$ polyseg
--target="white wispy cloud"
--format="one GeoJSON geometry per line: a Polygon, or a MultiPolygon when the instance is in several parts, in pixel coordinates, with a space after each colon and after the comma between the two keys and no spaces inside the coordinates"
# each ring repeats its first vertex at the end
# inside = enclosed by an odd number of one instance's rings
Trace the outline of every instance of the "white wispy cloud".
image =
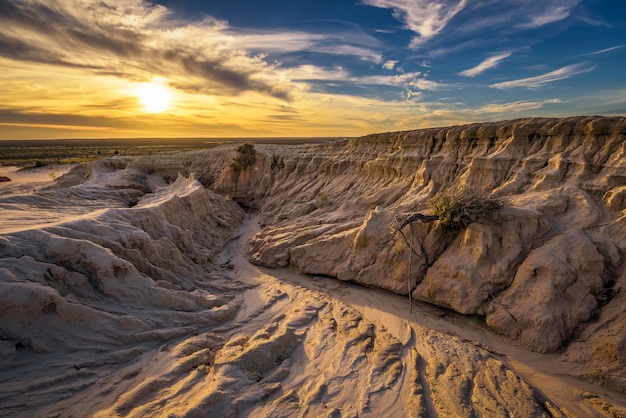
{"type": "Polygon", "coordinates": [[[476,66],[469,69],[463,71],[458,74],[466,77],[474,77],[486,71],[487,70],[498,66],[500,62],[509,57],[513,53],[509,52],[504,52],[499,54],[492,56],[484,60],[476,66]]]}
{"type": "MultiPolygon", "coordinates": [[[[534,2],[531,7],[527,0],[476,0],[463,5],[463,9],[456,11],[456,3],[450,3],[439,11],[442,13],[449,9],[457,12],[452,26],[449,21],[440,26],[436,34],[431,33],[430,38],[436,35],[443,41],[435,43],[438,48],[424,51],[431,57],[453,54],[457,52],[464,52],[471,48],[484,47],[495,42],[501,45],[507,40],[514,38],[516,33],[521,33],[563,20],[578,21],[583,21],[582,12],[576,8],[582,0],[544,0],[540,2],[534,2]],[[489,33],[489,37],[484,36],[489,33]]],[[[407,28],[415,31],[419,36],[414,39],[414,45],[419,46],[430,39],[428,35],[423,35],[418,29],[425,26],[414,25],[413,29],[406,23],[407,28]]],[[[404,22],[403,15],[398,11],[395,16],[404,22]]],[[[519,45],[519,50],[527,45],[519,45]]]]}
{"type": "Polygon", "coordinates": [[[373,85],[395,87],[399,89],[429,91],[437,91],[448,90],[455,87],[455,84],[435,81],[427,79],[425,74],[421,72],[411,72],[393,75],[374,75],[360,76],[352,74],[346,69],[342,67],[328,68],[323,68],[312,65],[301,65],[301,66],[283,69],[277,69],[276,72],[285,80],[300,82],[319,81],[330,83],[347,83],[355,85],[373,85]]]}
{"type": "Polygon", "coordinates": [[[510,0],[503,2],[485,0],[476,2],[464,0],[362,0],[362,3],[374,7],[392,9],[394,17],[403,23],[407,29],[413,31],[416,35],[409,44],[411,48],[417,49],[429,40],[443,32],[448,27],[451,20],[458,14],[467,9],[472,18],[460,20],[454,28],[454,33],[466,36],[489,29],[495,29],[510,32],[514,27],[518,30],[525,30],[537,28],[569,18],[581,0],[546,0],[530,6],[527,0],[510,0]]]}
{"type": "Polygon", "coordinates": [[[346,69],[342,67],[324,68],[310,64],[306,64],[288,68],[276,69],[277,73],[283,78],[287,80],[294,81],[348,81],[354,79],[346,69]]]}
{"type": "Polygon", "coordinates": [[[492,103],[476,108],[474,112],[483,113],[513,113],[543,108],[548,104],[554,104],[563,103],[563,100],[558,98],[552,98],[554,99],[518,101],[507,103],[492,103]]]}
{"type": "Polygon", "coordinates": [[[606,53],[622,48],[626,46],[626,44],[623,44],[615,46],[596,51],[584,54],[578,55],[579,56],[577,57],[598,55],[606,53]]]}
{"type": "Polygon", "coordinates": [[[446,1],[414,0],[363,0],[363,4],[381,8],[386,8],[393,9],[393,13],[395,18],[403,22],[409,30],[415,32],[418,36],[413,38],[410,44],[410,48],[417,48],[429,39],[441,32],[448,24],[451,19],[458,13],[466,7],[468,0],[460,0],[454,4],[450,4],[446,1]]]}
{"type": "Polygon", "coordinates": [[[386,69],[387,70],[393,70],[398,62],[398,60],[388,60],[383,64],[382,68],[386,69]]]}
{"type": "Polygon", "coordinates": [[[290,32],[260,32],[252,33],[250,32],[238,34],[234,32],[230,32],[230,37],[229,42],[233,48],[239,48],[245,50],[263,50],[267,52],[272,52],[287,53],[300,50],[308,50],[318,45],[326,39],[325,35],[321,34],[294,31],[290,32]]]}
{"type": "Polygon", "coordinates": [[[456,86],[450,83],[445,83],[434,81],[424,78],[416,78],[407,84],[409,87],[414,88],[419,90],[430,91],[436,91],[447,90],[456,86]]]}
{"type": "Polygon", "coordinates": [[[433,91],[437,91],[448,90],[456,86],[455,84],[436,81],[426,78],[426,74],[419,72],[411,72],[392,76],[371,76],[351,77],[350,80],[356,84],[371,85],[394,86],[403,88],[408,90],[433,91]]]}
{"type": "Polygon", "coordinates": [[[524,88],[533,89],[541,88],[551,83],[561,80],[570,78],[574,76],[592,71],[596,67],[590,67],[583,63],[579,63],[563,67],[553,71],[537,76],[502,82],[491,84],[490,87],[500,89],[524,88]]]}
{"type": "Polygon", "coordinates": [[[349,55],[358,57],[366,61],[371,61],[377,63],[382,63],[382,55],[379,53],[370,49],[357,46],[336,44],[338,45],[317,46],[309,50],[312,52],[317,52],[332,55],[340,55],[345,56],[349,55]]]}
{"type": "MultiPolygon", "coordinates": [[[[532,29],[563,20],[569,17],[572,11],[580,2],[580,0],[558,0],[547,2],[545,10],[540,10],[539,13],[534,13],[527,17],[527,21],[520,24],[519,27],[525,29],[532,29]]],[[[534,8],[525,6],[532,10],[534,8]]]]}
{"type": "Polygon", "coordinates": [[[270,53],[286,54],[305,51],[322,53],[332,55],[347,55],[356,56],[362,59],[378,63],[382,62],[382,56],[376,49],[380,42],[375,38],[360,31],[353,33],[339,31],[335,32],[316,33],[297,31],[270,31],[254,32],[249,31],[239,32],[230,31],[232,47],[250,51],[259,51],[270,53]]]}
{"type": "Polygon", "coordinates": [[[569,8],[565,7],[557,7],[543,14],[534,16],[527,22],[518,25],[522,28],[535,28],[543,26],[547,24],[556,22],[564,19],[570,16],[570,12],[569,8]]]}

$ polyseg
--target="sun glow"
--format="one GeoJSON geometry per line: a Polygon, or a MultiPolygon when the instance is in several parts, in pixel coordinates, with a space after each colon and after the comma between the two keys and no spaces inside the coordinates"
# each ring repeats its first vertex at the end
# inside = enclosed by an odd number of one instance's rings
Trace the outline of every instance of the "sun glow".
{"type": "Polygon", "coordinates": [[[145,111],[149,113],[160,113],[165,111],[169,108],[171,96],[170,91],[165,87],[160,84],[154,83],[142,83],[137,89],[135,94],[136,94],[140,102],[144,107],[145,111]]]}

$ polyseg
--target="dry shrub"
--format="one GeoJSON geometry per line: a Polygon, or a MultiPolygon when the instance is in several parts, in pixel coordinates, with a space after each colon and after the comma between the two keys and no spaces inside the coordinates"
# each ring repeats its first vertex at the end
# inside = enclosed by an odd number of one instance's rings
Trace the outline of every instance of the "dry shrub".
{"type": "Polygon", "coordinates": [[[465,227],[479,219],[489,215],[502,206],[502,202],[496,199],[484,197],[477,193],[463,192],[454,193],[446,191],[437,193],[428,202],[433,215],[437,216],[441,224],[452,229],[459,229],[465,227]]]}
{"type": "Polygon", "coordinates": [[[237,155],[233,159],[230,164],[231,169],[238,173],[247,169],[253,166],[256,160],[256,151],[253,144],[248,143],[244,143],[237,148],[237,155]]]}

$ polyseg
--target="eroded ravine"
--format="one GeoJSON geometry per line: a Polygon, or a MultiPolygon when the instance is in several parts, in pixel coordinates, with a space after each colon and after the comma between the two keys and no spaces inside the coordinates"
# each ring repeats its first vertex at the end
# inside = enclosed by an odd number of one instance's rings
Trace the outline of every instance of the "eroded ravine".
{"type": "MultiPolygon", "coordinates": [[[[476,369],[486,368],[488,373],[494,369],[484,363],[493,361],[499,364],[498,368],[509,370],[517,376],[518,384],[524,386],[526,382],[539,411],[555,414],[559,411],[569,416],[594,416],[599,412],[584,401],[583,392],[595,393],[619,405],[619,397],[604,389],[567,376],[568,365],[560,366],[556,355],[532,353],[511,343],[505,337],[492,333],[480,318],[464,316],[426,304],[414,301],[412,313],[407,298],[378,289],[368,288],[326,277],[302,275],[292,268],[264,268],[249,263],[245,254],[245,243],[260,230],[257,214],[248,214],[236,239],[218,256],[218,260],[229,260],[235,265],[235,275],[257,286],[248,290],[246,300],[262,299],[259,295],[263,288],[280,288],[286,299],[292,300],[295,294],[312,296],[315,301],[323,300],[325,304],[348,306],[362,321],[372,324],[375,330],[390,334],[399,344],[395,359],[401,365],[402,371],[395,384],[384,390],[390,392],[378,406],[366,404],[360,412],[374,416],[376,411],[421,416],[447,416],[451,413],[441,395],[446,389],[454,393],[457,383],[433,381],[439,354],[432,354],[447,347],[437,347],[437,343],[445,340],[455,346],[454,351],[471,357],[479,352],[476,369]],[[420,398],[418,403],[411,399],[417,392],[420,398]],[[431,393],[431,386],[437,387],[437,393],[431,393]]],[[[267,399],[262,406],[256,405],[247,409],[246,414],[258,417],[259,411],[272,417],[272,406],[292,392],[303,391],[302,381],[315,378],[315,372],[320,372],[319,367],[302,362],[315,363],[318,359],[305,356],[301,353],[295,355],[291,365],[292,369],[281,384],[281,389],[267,399]]],[[[465,407],[457,411],[480,413],[480,388],[474,387],[475,399],[458,399],[465,407]]],[[[468,375],[459,374],[458,379],[466,382],[476,377],[476,371],[465,370],[468,375]]],[[[270,307],[272,316],[282,316],[288,305],[282,304],[280,308],[270,307]]],[[[357,388],[345,385],[341,395],[349,399],[357,388]]],[[[317,402],[324,402],[322,397],[308,400],[312,403],[306,406],[306,411],[313,412],[317,402]]],[[[323,322],[327,311],[319,309],[314,321],[323,322]]],[[[325,375],[325,379],[334,380],[336,376],[325,375]]],[[[506,398],[514,394],[499,393],[506,398]]],[[[490,377],[497,380],[502,377],[495,375],[490,377]]],[[[499,388],[505,392],[506,384],[499,388]]],[[[304,407],[301,399],[298,408],[304,407]]],[[[459,359],[443,357],[453,361],[459,359]]]]}
{"type": "MultiPolygon", "coordinates": [[[[290,266],[312,276],[326,276],[389,290],[412,298],[483,319],[490,328],[516,344],[538,353],[555,353],[555,364],[570,364],[569,374],[623,395],[626,391],[626,345],[624,311],[626,276],[626,213],[625,118],[575,117],[559,119],[527,119],[379,134],[317,146],[288,147],[259,146],[255,165],[240,173],[215,165],[200,168],[206,187],[259,209],[262,230],[251,239],[248,251],[252,262],[271,268],[290,266]],[[392,235],[393,226],[417,213],[429,214],[429,203],[439,192],[472,193],[482,199],[493,197],[504,203],[500,209],[452,233],[436,222],[414,223],[407,245],[397,233],[392,235]],[[410,246],[420,250],[409,268],[410,246]]],[[[232,158],[234,151],[223,150],[222,158],[232,158]]]]}

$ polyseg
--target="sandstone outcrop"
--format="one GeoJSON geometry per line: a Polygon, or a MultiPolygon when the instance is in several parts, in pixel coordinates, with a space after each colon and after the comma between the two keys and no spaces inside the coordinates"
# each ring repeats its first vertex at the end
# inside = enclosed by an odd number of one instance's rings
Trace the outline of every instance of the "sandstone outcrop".
{"type": "MultiPolygon", "coordinates": [[[[249,242],[251,261],[268,266],[292,265],[306,273],[329,276],[387,289],[464,313],[483,316],[489,326],[537,352],[553,352],[583,334],[607,313],[618,309],[626,279],[623,268],[626,249],[622,234],[626,225],[626,118],[577,117],[561,119],[528,119],[372,135],[328,144],[290,148],[266,146],[259,149],[257,163],[246,175],[235,178],[227,168],[211,186],[258,209],[265,229],[249,242]],[[428,213],[428,198],[443,190],[462,190],[502,200],[505,206],[487,219],[480,219],[461,231],[448,231],[436,222],[413,225],[411,234],[414,251],[410,278],[408,268],[409,248],[393,230],[394,223],[416,212],[428,213]]],[[[624,372],[625,321],[610,319],[601,342],[587,335],[590,351],[597,352],[605,346],[616,354],[608,370],[624,372]]],[[[597,362],[610,363],[599,355],[597,362]]]]}

